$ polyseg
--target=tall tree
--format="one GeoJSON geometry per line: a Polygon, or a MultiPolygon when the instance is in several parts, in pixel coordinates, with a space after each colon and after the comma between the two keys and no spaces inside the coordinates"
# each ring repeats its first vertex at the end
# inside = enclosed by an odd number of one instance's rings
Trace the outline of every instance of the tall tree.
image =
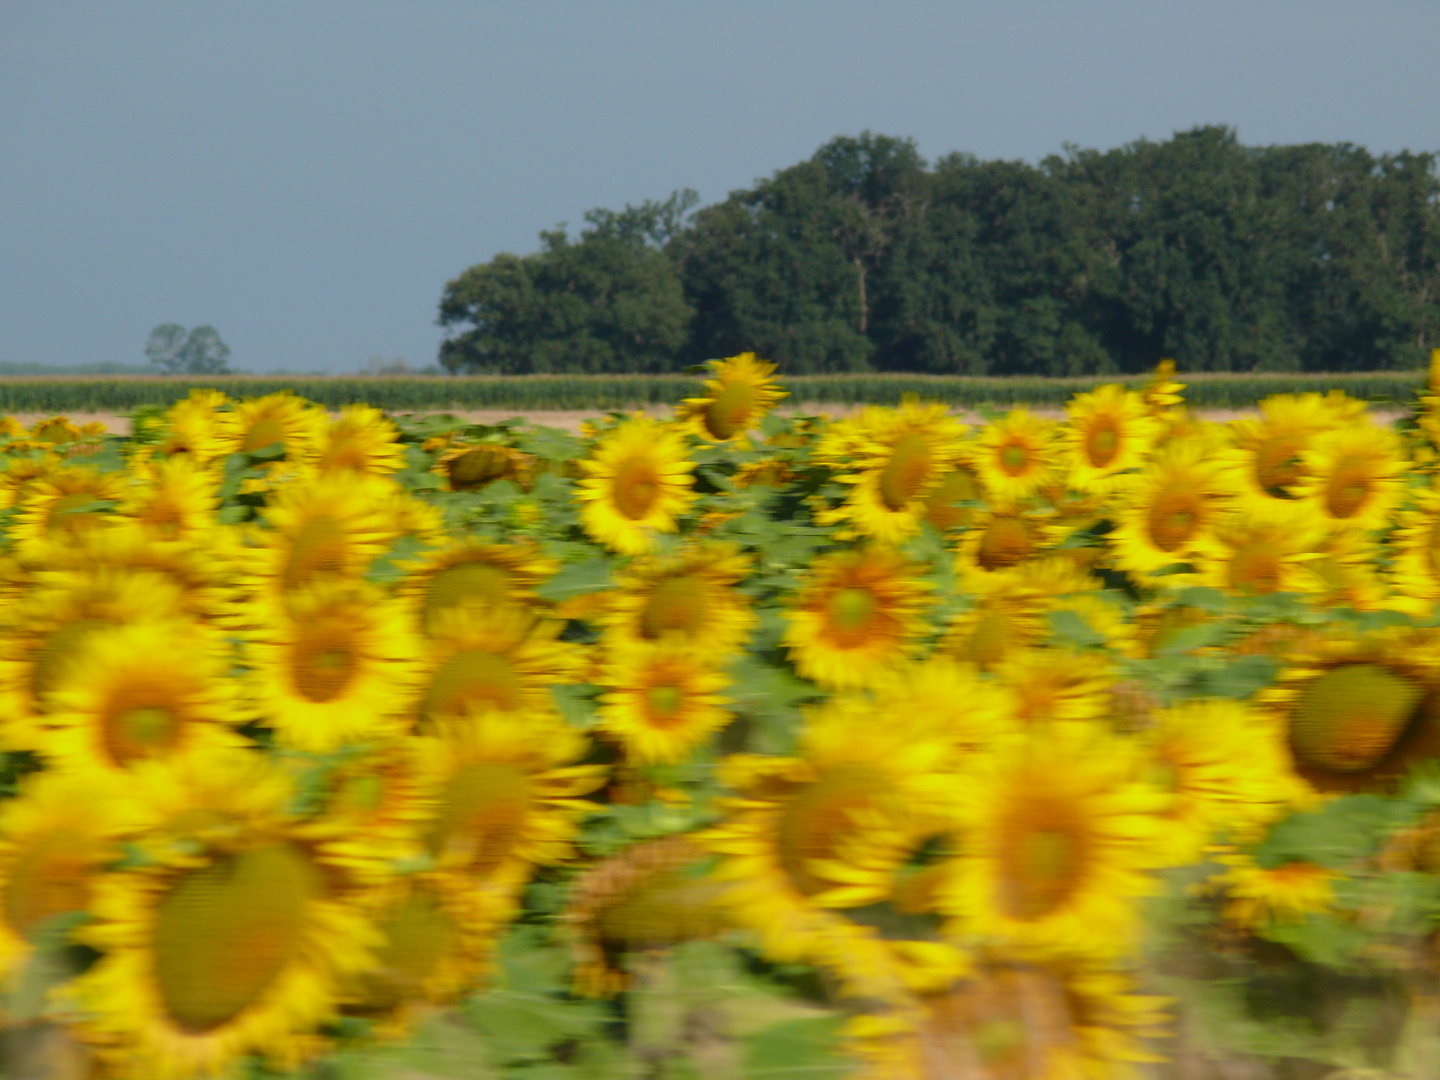
{"type": "Polygon", "coordinates": [[[542,251],[528,256],[505,254],[470,268],[447,284],[440,306],[439,325],[466,328],[442,342],[439,361],[447,370],[504,373],[660,371],[670,369],[687,342],[693,314],[665,248],[698,198],[686,190],[663,202],[649,201],[622,211],[592,210],[585,215],[587,226],[573,242],[563,227],[540,233],[542,251]]]}
{"type": "Polygon", "coordinates": [[[145,349],[146,357],[168,374],[225,374],[231,352],[214,327],[207,324],[196,327],[189,331],[179,324],[167,323],[153,328],[145,349]]]}

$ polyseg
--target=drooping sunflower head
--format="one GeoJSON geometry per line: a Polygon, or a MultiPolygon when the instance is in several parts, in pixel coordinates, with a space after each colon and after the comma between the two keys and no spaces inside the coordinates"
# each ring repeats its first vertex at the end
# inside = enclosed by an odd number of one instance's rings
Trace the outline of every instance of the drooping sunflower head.
{"type": "Polygon", "coordinates": [[[730,542],[704,541],[688,545],[678,553],[643,557],[616,574],[616,586],[602,620],[613,640],[652,644],[670,640],[710,653],[726,653],[743,643],[754,622],[747,597],[736,588],[749,574],[751,560],[730,542]]]}
{"type": "Polygon", "coordinates": [[[717,901],[727,884],[697,871],[706,855],[688,835],[676,835],[638,843],[601,861],[575,880],[562,920],[575,959],[575,992],[589,997],[610,997],[626,988],[630,979],[621,962],[626,954],[709,937],[726,928],[729,922],[717,901]]]}
{"type": "Polygon", "coordinates": [[[726,359],[708,361],[713,377],[705,382],[705,392],[702,396],[685,399],[676,409],[676,419],[689,424],[697,434],[712,441],[724,442],[742,438],[786,395],[772,377],[777,367],[774,363],[759,360],[752,351],[726,359]]]}
{"type": "Polygon", "coordinates": [[[1403,491],[1406,460],[1397,433],[1374,425],[1358,423],[1319,434],[1301,457],[1307,475],[1293,490],[1329,526],[1342,529],[1368,530],[1383,527],[1403,491]]]}
{"type": "Polygon", "coordinates": [[[1002,419],[987,425],[980,432],[971,451],[972,464],[987,490],[1000,500],[1017,500],[1029,498],[1055,479],[1058,462],[1055,444],[1055,424],[1033,415],[1026,408],[1015,408],[1002,419]]]}
{"type": "Polygon", "coordinates": [[[1435,676],[1437,647],[1432,631],[1394,628],[1365,635],[1341,632],[1300,640],[1275,683],[1260,696],[1287,747],[1296,772],[1317,792],[1387,791],[1416,761],[1440,756],[1440,713],[1435,676]]]}
{"type": "Polygon", "coordinates": [[[1158,424],[1150,415],[1142,396],[1113,384],[1075,397],[1066,407],[1069,422],[1064,431],[1070,458],[1069,471],[1070,486],[1080,491],[1108,491],[1119,474],[1142,465],[1158,433],[1158,424]]]}
{"type": "Polygon", "coordinates": [[[324,431],[315,455],[314,466],[321,474],[342,473],[375,476],[387,476],[401,469],[405,461],[405,446],[399,442],[400,431],[380,409],[358,404],[346,406],[324,431]]]}
{"type": "Polygon", "coordinates": [[[622,645],[614,649],[598,680],[607,691],[601,696],[597,729],[620,744],[630,760],[644,764],[682,761],[696,744],[732,719],[721,693],[730,680],[700,653],[673,644],[622,645]]]}
{"type": "Polygon", "coordinates": [[[696,464],[688,459],[686,443],[674,428],[637,414],[601,438],[588,458],[578,462],[586,477],[579,482],[576,498],[580,500],[582,525],[593,539],[622,554],[644,554],[655,546],[655,534],[679,531],[678,516],[684,513],[694,500],[692,472],[696,464]]]}
{"type": "Polygon", "coordinates": [[[931,596],[904,556],[884,548],[872,547],[828,554],[816,561],[793,606],[785,613],[790,623],[784,637],[791,659],[801,674],[825,685],[840,688],[863,686],[912,655],[925,628],[921,615],[931,596]]]}
{"type": "Polygon", "coordinates": [[[406,565],[406,576],[399,589],[399,594],[413,614],[415,625],[424,633],[431,633],[441,612],[459,608],[486,610],[535,601],[534,586],[558,570],[558,563],[542,555],[532,544],[488,544],[468,539],[455,539],[421,559],[406,565]]]}
{"type": "Polygon", "coordinates": [[[280,743],[298,749],[325,753],[351,741],[373,737],[401,724],[419,677],[417,658],[419,646],[396,602],[372,585],[331,581],[293,595],[285,607],[275,607],[247,632],[255,701],[260,720],[274,728],[280,743]]]}
{"type": "Polygon", "coordinates": [[[97,627],[76,643],[73,658],[49,683],[41,701],[47,720],[38,745],[42,753],[69,770],[122,774],[140,762],[169,756],[206,745],[242,745],[232,729],[245,715],[235,705],[235,685],[227,676],[231,661],[229,654],[212,635],[198,635],[190,621],[173,619],[97,627]]]}
{"type": "Polygon", "coordinates": [[[457,440],[449,445],[436,459],[431,471],[446,478],[449,491],[478,491],[498,480],[511,480],[528,490],[533,479],[534,463],[533,457],[501,442],[490,440],[479,441],[457,440]]]}

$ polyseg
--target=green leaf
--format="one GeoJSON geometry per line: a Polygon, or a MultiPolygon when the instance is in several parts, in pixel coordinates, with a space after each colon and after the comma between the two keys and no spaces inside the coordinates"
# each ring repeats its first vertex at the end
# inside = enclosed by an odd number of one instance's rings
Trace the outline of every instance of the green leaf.
{"type": "Polygon", "coordinates": [[[567,564],[557,573],[539,586],[536,591],[541,598],[553,602],[562,601],[577,596],[595,592],[612,587],[611,572],[613,560],[605,556],[598,556],[567,564]]]}
{"type": "Polygon", "coordinates": [[[767,1028],[746,1038],[744,1052],[744,1074],[748,1079],[793,1077],[811,1080],[837,1080],[854,1072],[855,1062],[839,1053],[837,1046],[839,1034],[845,1019],[839,1016],[824,1016],[786,1021],[767,1028]]]}
{"type": "Polygon", "coordinates": [[[1096,648],[1105,645],[1105,638],[1094,630],[1077,612],[1066,610],[1049,612],[1049,619],[1052,635],[1061,642],[1081,648],[1096,648]]]}
{"type": "Polygon", "coordinates": [[[1232,633],[1232,628],[1224,621],[1212,621],[1177,629],[1164,635],[1161,644],[1155,649],[1156,655],[1173,656],[1217,644],[1232,633]]]}

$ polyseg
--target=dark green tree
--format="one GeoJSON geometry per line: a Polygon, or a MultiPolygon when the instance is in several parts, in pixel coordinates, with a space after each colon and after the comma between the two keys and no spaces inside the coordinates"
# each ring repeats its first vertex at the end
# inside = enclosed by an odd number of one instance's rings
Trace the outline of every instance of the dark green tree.
{"type": "Polygon", "coordinates": [[[663,202],[649,201],[620,212],[593,210],[584,215],[588,226],[572,241],[563,227],[540,233],[542,251],[531,255],[502,254],[471,268],[447,284],[440,306],[439,325],[465,328],[442,342],[439,361],[448,371],[505,373],[661,371],[671,369],[687,343],[693,312],[686,300],[666,247],[699,197],[686,190],[663,202]]]}

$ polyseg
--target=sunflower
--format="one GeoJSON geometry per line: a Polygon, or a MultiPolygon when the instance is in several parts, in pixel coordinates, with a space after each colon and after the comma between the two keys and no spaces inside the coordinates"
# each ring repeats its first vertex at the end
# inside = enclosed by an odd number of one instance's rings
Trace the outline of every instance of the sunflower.
{"type": "Polygon", "coordinates": [[[903,556],[878,546],[823,555],[815,562],[792,607],[785,612],[789,623],[782,640],[800,674],[824,685],[839,688],[864,686],[913,653],[925,628],[920,614],[930,599],[927,583],[917,579],[915,569],[903,556]]]}
{"type": "Polygon", "coordinates": [[[32,486],[38,481],[46,479],[55,471],[62,467],[59,457],[47,452],[19,456],[9,455],[0,464],[0,508],[7,509],[24,501],[32,486]]]}
{"type": "Polygon", "coordinates": [[[117,507],[125,492],[126,478],[123,473],[103,473],[87,467],[61,466],[52,469],[30,483],[9,527],[9,536],[22,558],[33,555],[49,543],[73,543],[76,538],[89,531],[103,529],[117,524],[121,519],[111,511],[117,507]]]}
{"type": "Polygon", "coordinates": [[[1100,583],[1068,558],[1054,555],[1031,559],[989,572],[980,572],[978,567],[964,578],[964,585],[973,592],[971,608],[955,616],[939,646],[940,651],[989,670],[1015,650],[1039,644],[1045,636],[1047,613],[1068,596],[1095,590],[1100,583]]]}
{"type": "Polygon", "coordinates": [[[160,574],[101,568],[79,579],[41,586],[9,610],[0,639],[0,740],[8,750],[35,748],[44,698],[75,659],[85,639],[105,628],[146,619],[184,618],[185,614],[180,588],[160,574]]]}
{"type": "Polygon", "coordinates": [[[684,399],[676,409],[676,420],[687,424],[701,437],[719,442],[741,439],[786,394],[771,377],[776,369],[776,364],[759,360],[752,351],[725,359],[707,361],[713,377],[705,382],[705,395],[684,399]]]}
{"type": "Polygon", "coordinates": [[[1418,760],[1440,756],[1440,718],[1437,714],[1437,659],[1440,647],[1433,630],[1393,627],[1365,634],[1336,631],[1299,640],[1285,658],[1285,665],[1273,685],[1262,691],[1257,698],[1288,747],[1295,769],[1312,793],[1387,791],[1418,760]]]}
{"type": "Polygon", "coordinates": [[[1300,457],[1307,474],[1293,489],[1295,496],[1304,500],[1322,522],[1335,528],[1365,531],[1383,527],[1404,491],[1406,462],[1398,434],[1371,424],[1354,424],[1320,434],[1300,457]]]}
{"type": "Polygon", "coordinates": [[[924,500],[924,518],[938,531],[943,534],[967,527],[972,523],[978,512],[977,508],[963,504],[986,502],[986,497],[978,477],[969,466],[961,462],[941,474],[924,500]]]}
{"type": "Polygon", "coordinates": [[[997,501],[1008,502],[1029,498],[1057,478],[1059,462],[1055,447],[1056,427],[1054,423],[1032,415],[1026,408],[1014,408],[1003,418],[986,425],[980,432],[971,448],[971,462],[984,487],[997,501]]]}
{"type": "Polygon", "coordinates": [[[1164,852],[1167,863],[1181,865],[1200,861],[1208,846],[1218,837],[1253,839],[1258,829],[1276,820],[1294,800],[1296,781],[1283,743],[1259,721],[1247,704],[1227,699],[1185,701],[1156,712],[1146,739],[1152,757],[1146,773],[1156,786],[1175,795],[1165,815],[1164,852]]]}
{"type": "Polygon", "coordinates": [[[1426,488],[1415,493],[1415,504],[1399,512],[1396,529],[1388,540],[1394,554],[1393,577],[1396,590],[1429,606],[1440,599],[1440,489],[1426,488]]]}
{"type": "Polygon", "coordinates": [[[240,415],[231,408],[233,404],[225,394],[217,390],[196,389],[191,391],[189,397],[174,404],[165,415],[159,438],[153,445],[154,457],[185,456],[198,465],[204,465],[231,452],[239,442],[240,415]]]}
{"type": "Polygon", "coordinates": [[[955,752],[954,768],[961,769],[997,738],[1014,732],[1010,720],[1015,708],[1010,691],[998,681],[981,677],[975,666],[943,656],[935,656],[918,663],[913,663],[887,674],[874,690],[874,697],[887,710],[906,717],[920,729],[947,741],[955,752]]]}
{"type": "Polygon", "coordinates": [[[536,866],[557,863],[568,857],[580,817],[596,808],[582,797],[604,783],[605,767],[573,764],[585,756],[589,744],[581,734],[540,715],[487,713],[469,714],[462,723],[447,725],[440,736],[422,738],[427,770],[437,779],[430,815],[419,826],[420,839],[438,872],[451,877],[471,905],[468,918],[497,925],[512,914],[520,892],[536,866]]]}
{"type": "Polygon", "coordinates": [[[1091,964],[1046,965],[992,962],[968,979],[936,992],[919,995],[911,1006],[887,1013],[856,1015],[846,1026],[846,1048],[865,1064],[856,1080],[926,1080],[954,1076],[1014,1077],[1029,1080],[1069,1080],[1081,1077],[1134,1080],[1145,1074],[1135,1066],[1166,1060],[1150,1049],[1149,1042],[1164,1035],[1166,998],[1134,993],[1135,981],[1131,973],[1091,964]]]}
{"type": "Polygon", "coordinates": [[[849,458],[849,469],[835,478],[851,487],[844,504],[816,516],[823,525],[847,520],[855,531],[885,543],[896,543],[917,532],[929,513],[926,497],[954,469],[964,449],[965,426],[949,416],[945,405],[922,405],[912,398],[905,401],[899,409],[866,408],[856,422],[857,438],[849,458]]]}
{"type": "Polygon", "coordinates": [[[642,764],[683,762],[697,744],[729,722],[732,717],[721,694],[730,680],[695,651],[669,644],[620,646],[612,653],[596,681],[608,690],[600,697],[596,730],[621,744],[629,761],[642,764]]]}
{"type": "Polygon", "coordinates": [[[474,989],[491,964],[495,940],[494,926],[473,920],[471,908],[445,875],[421,872],[394,878],[368,907],[383,942],[375,949],[372,963],[344,981],[341,991],[343,1014],[368,1020],[372,1035],[390,1039],[402,1037],[412,1028],[418,1006],[428,1003],[447,1003],[474,989]]]}
{"type": "Polygon", "coordinates": [[[347,405],[331,423],[321,437],[312,464],[321,475],[335,473],[381,477],[397,472],[404,467],[406,450],[399,440],[400,430],[382,411],[365,405],[347,405]]]}
{"type": "Polygon", "coordinates": [[[1174,381],[1175,365],[1173,359],[1162,359],[1157,365],[1149,382],[1142,392],[1142,396],[1152,416],[1162,419],[1168,419],[1183,406],[1183,391],[1185,384],[1174,381]]]}
{"type": "Polygon", "coordinates": [[[575,992],[581,996],[607,998],[626,989],[630,977],[617,961],[629,952],[671,947],[680,943],[710,937],[729,926],[718,900],[726,886],[703,872],[706,854],[689,835],[673,835],[636,843],[599,862],[575,879],[561,920],[573,954],[575,992]]]}
{"type": "Polygon", "coordinates": [[[18,796],[0,804],[0,990],[4,990],[30,958],[37,934],[53,917],[89,910],[95,878],[105,865],[119,859],[119,839],[138,824],[133,805],[123,791],[97,777],[45,772],[24,779],[18,796]]]}
{"type": "Polygon", "coordinates": [[[1143,465],[1158,433],[1158,423],[1149,413],[1144,399],[1139,394],[1111,384],[1073,398],[1066,408],[1069,424],[1062,430],[1069,454],[1069,484],[1077,491],[1107,492],[1114,486],[1120,474],[1143,465]]]}
{"type": "Polygon", "coordinates": [[[374,869],[377,854],[390,863],[420,855],[418,828],[429,812],[435,779],[428,773],[423,741],[411,736],[396,736],[344,748],[319,762],[316,777],[301,776],[324,793],[316,808],[316,830],[329,858],[352,867],[358,878],[374,869]]]}
{"type": "Polygon", "coordinates": [[[57,415],[43,419],[38,419],[29,431],[29,439],[35,443],[53,446],[71,443],[81,438],[82,430],[65,416],[57,415]]]}
{"type": "Polygon", "coordinates": [[[61,990],[73,1027],[117,1073],[169,1080],[223,1072],[245,1054],[258,1054],[288,1069],[321,1049],[314,1030],[336,1014],[339,979],[368,966],[376,938],[361,909],[334,894],[330,879],[344,869],[332,867],[286,810],[291,788],[265,757],[245,750],[186,755],[141,766],[137,784],[160,823],[147,844],[148,860],[140,867],[106,875],[96,883],[92,920],[78,936],[104,954],[91,969],[61,990]]]}
{"type": "Polygon", "coordinates": [[[305,461],[314,455],[328,420],[322,410],[287,390],[273,394],[240,402],[234,410],[234,424],[227,433],[229,437],[226,452],[252,453],[278,447],[287,461],[305,461]]]}
{"type": "Polygon", "coordinates": [[[399,588],[399,594],[412,614],[417,629],[429,635],[438,614],[460,607],[474,607],[481,610],[510,605],[534,603],[536,585],[556,572],[560,564],[542,555],[533,544],[487,544],[468,538],[455,538],[420,559],[401,565],[406,574],[399,588]]]}
{"type": "Polygon", "coordinates": [[[950,744],[895,710],[878,713],[873,703],[857,697],[836,699],[808,715],[798,758],[733,755],[721,763],[720,780],[737,795],[720,803],[725,818],[696,839],[722,859],[712,874],[730,886],[719,899],[736,923],[757,933],[765,956],[779,962],[808,961],[835,972],[847,994],[887,998],[905,995],[913,981],[933,982],[938,967],[964,968],[964,957],[938,942],[887,941],[877,930],[842,913],[885,901],[918,840],[943,830],[951,815],[951,778],[942,771],[953,752],[950,744]]]}
{"type": "Polygon", "coordinates": [[[1195,562],[1194,584],[1213,587],[1234,595],[1264,595],[1279,592],[1307,592],[1315,589],[1315,575],[1306,567],[1323,546],[1325,537],[1320,523],[1303,505],[1271,499],[1269,505],[1251,504],[1240,510],[1224,513],[1215,519],[1213,529],[1214,544],[1195,562]]]}
{"type": "Polygon", "coordinates": [[[512,480],[528,490],[533,480],[534,458],[502,443],[488,440],[479,442],[459,440],[450,443],[437,458],[431,471],[446,478],[449,491],[477,491],[498,480],[512,480]]]}
{"type": "Polygon", "coordinates": [[[577,462],[584,474],[575,495],[581,502],[581,519],[588,536],[622,554],[643,554],[655,547],[655,534],[678,531],[677,515],[686,512],[695,496],[692,490],[694,462],[688,460],[685,443],[679,432],[636,413],[599,440],[589,458],[577,462]]]}
{"type": "Polygon", "coordinates": [[[417,682],[416,643],[397,604],[372,585],[340,582],[319,584],[292,596],[284,609],[276,610],[249,633],[248,650],[257,712],[261,721],[273,727],[281,744],[312,752],[331,751],[346,743],[374,737],[397,726],[417,682]]]}
{"type": "Polygon", "coordinates": [[[703,652],[722,655],[743,645],[755,621],[746,596],[736,588],[748,575],[751,560],[734,543],[703,541],[685,546],[678,552],[639,558],[615,574],[616,586],[599,618],[611,640],[647,643],[674,640],[703,652]]]}
{"type": "Polygon", "coordinates": [[[1215,553],[1214,524],[1226,506],[1229,493],[1221,467],[1202,442],[1192,441],[1167,443],[1143,472],[1128,479],[1116,517],[1116,526],[1109,537],[1116,565],[1143,578],[1153,578],[1156,572],[1172,565],[1196,561],[1215,553]]]}
{"type": "Polygon", "coordinates": [[[1041,648],[1014,651],[995,665],[995,675],[1010,692],[1015,723],[1033,729],[1069,723],[1095,723],[1109,712],[1109,690],[1117,676],[1113,661],[1105,653],[1097,651],[1076,652],[1069,649],[1041,648]]]}
{"type": "Polygon", "coordinates": [[[1063,540],[1063,528],[1058,526],[1054,514],[1023,503],[1014,504],[1000,503],[976,512],[956,548],[955,571],[970,591],[985,591],[982,581],[997,572],[1009,570],[1031,559],[1050,554],[1055,545],[1063,540]]]}
{"type": "Polygon", "coordinates": [[[168,541],[153,538],[140,525],[131,523],[80,537],[75,544],[49,547],[44,552],[45,569],[36,574],[46,586],[82,589],[97,574],[123,577],[127,573],[163,579],[168,587],[161,588],[158,599],[178,590],[178,608],[190,617],[216,626],[230,618],[238,599],[233,582],[242,552],[235,530],[215,529],[201,539],[168,541]]]}
{"type": "Polygon", "coordinates": [[[1029,739],[1001,747],[985,764],[971,772],[972,782],[960,807],[966,841],[941,892],[941,908],[951,919],[952,932],[1016,950],[1019,954],[1112,957],[1135,947],[1140,923],[1136,899],[1156,890],[1149,871],[1160,862],[1157,846],[1171,797],[1136,779],[1141,767],[1136,748],[1093,732],[1052,729],[1043,741],[1029,739]]]}
{"type": "Polygon", "coordinates": [[[413,696],[410,712],[414,726],[426,732],[477,711],[489,710],[504,714],[527,712],[553,714],[555,706],[550,686],[573,681],[578,674],[580,657],[575,646],[556,640],[565,625],[555,620],[538,618],[522,609],[504,608],[488,612],[457,608],[437,615],[417,695],[413,696]]]}
{"type": "Polygon", "coordinates": [[[394,489],[388,482],[333,475],[282,488],[262,513],[268,528],[252,533],[253,550],[246,554],[251,571],[247,584],[265,600],[284,603],[288,597],[323,581],[356,581],[402,532],[391,507],[394,489]]]}
{"type": "Polygon", "coordinates": [[[1307,475],[1302,457],[1320,433],[1357,422],[1365,410],[1365,403],[1347,397],[1339,391],[1332,391],[1328,396],[1312,393],[1297,395],[1272,395],[1259,404],[1260,418],[1235,420],[1230,424],[1236,447],[1226,454],[1226,460],[1235,471],[1238,490],[1254,503],[1261,504],[1294,498],[1294,489],[1307,475]]]}
{"type": "Polygon", "coordinates": [[[216,527],[215,515],[220,503],[216,474],[185,456],[175,456],[156,461],[137,471],[139,483],[132,484],[121,499],[120,512],[139,526],[148,537],[159,541],[200,540],[216,527]]]}
{"type": "Polygon", "coordinates": [[[1271,867],[1263,867],[1250,856],[1238,853],[1228,853],[1218,857],[1227,869],[1207,883],[1209,888],[1223,895],[1222,913],[1226,921],[1244,930],[1253,931],[1275,923],[1302,922],[1308,915],[1332,910],[1335,902],[1333,884],[1343,875],[1311,862],[1300,860],[1283,862],[1271,867]]]}
{"type": "Polygon", "coordinates": [[[245,745],[233,728],[244,720],[235,703],[234,683],[229,679],[230,651],[212,637],[195,635],[193,624],[183,620],[153,621],[98,628],[78,643],[73,660],[57,676],[43,697],[45,729],[37,742],[42,754],[67,771],[106,772],[125,777],[137,763],[181,753],[200,745],[245,745]]]}

